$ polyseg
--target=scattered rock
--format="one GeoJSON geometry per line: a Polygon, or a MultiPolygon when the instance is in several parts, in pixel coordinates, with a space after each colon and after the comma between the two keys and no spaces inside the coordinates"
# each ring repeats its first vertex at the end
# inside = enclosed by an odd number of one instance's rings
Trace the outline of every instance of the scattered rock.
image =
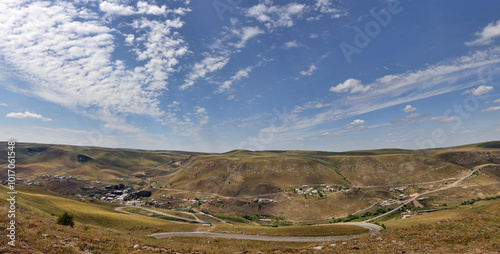
{"type": "Polygon", "coordinates": [[[375,238],[375,240],[382,241],[384,239],[382,237],[379,237],[375,238]]]}
{"type": "Polygon", "coordinates": [[[325,247],[323,246],[315,246],[317,247],[313,247],[310,249],[317,250],[321,250],[325,247]]]}
{"type": "Polygon", "coordinates": [[[137,243],[136,245],[133,246],[134,249],[136,249],[140,247],[137,243]]]}
{"type": "Polygon", "coordinates": [[[341,243],[344,245],[348,243],[346,242],[341,243]]]}
{"type": "Polygon", "coordinates": [[[330,247],[334,247],[338,245],[335,244],[330,244],[330,247]]]}
{"type": "Polygon", "coordinates": [[[47,237],[49,235],[47,234],[42,234],[42,237],[47,237]]]}

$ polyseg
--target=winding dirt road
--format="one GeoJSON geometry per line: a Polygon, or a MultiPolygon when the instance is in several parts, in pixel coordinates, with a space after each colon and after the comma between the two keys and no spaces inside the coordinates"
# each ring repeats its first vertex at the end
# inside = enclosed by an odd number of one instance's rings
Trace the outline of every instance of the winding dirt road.
{"type": "MultiPolygon", "coordinates": [[[[198,231],[196,232],[180,232],[160,233],[149,235],[149,236],[157,238],[180,237],[199,237],[222,238],[232,239],[249,240],[265,241],[282,242],[322,242],[329,241],[346,240],[360,235],[333,236],[313,237],[298,237],[276,236],[243,235],[241,234],[228,234],[220,233],[202,232],[198,231]]],[[[366,228],[370,230],[369,235],[377,233],[381,230],[380,226],[374,224],[358,222],[354,222],[352,223],[339,223],[334,225],[352,225],[366,228]]]]}

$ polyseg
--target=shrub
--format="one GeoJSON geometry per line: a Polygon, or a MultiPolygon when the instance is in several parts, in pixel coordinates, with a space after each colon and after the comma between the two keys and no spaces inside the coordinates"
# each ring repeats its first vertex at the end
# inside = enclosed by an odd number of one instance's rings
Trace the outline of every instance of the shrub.
{"type": "Polygon", "coordinates": [[[60,216],[59,216],[57,220],[57,224],[66,226],[70,226],[72,227],[74,226],[74,222],[73,220],[74,216],[73,215],[68,213],[69,212],[65,212],[60,216]]]}

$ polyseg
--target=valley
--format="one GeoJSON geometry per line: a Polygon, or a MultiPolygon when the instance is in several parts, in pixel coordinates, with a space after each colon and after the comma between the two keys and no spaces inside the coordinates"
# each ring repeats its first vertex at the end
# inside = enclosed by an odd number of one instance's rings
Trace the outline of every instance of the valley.
{"type": "MultiPolygon", "coordinates": [[[[17,180],[16,185],[19,192],[19,205],[24,216],[22,229],[35,213],[45,218],[30,224],[44,236],[52,219],[66,211],[74,215],[78,230],[114,232],[119,237],[131,238],[117,248],[138,250],[128,242],[145,242],[138,246],[166,246],[185,250],[189,243],[208,240],[220,242],[245,241],[254,248],[261,248],[269,242],[294,242],[295,250],[312,248],[323,242],[347,241],[345,245],[364,239],[375,238],[427,224],[468,220],[479,215],[494,228],[498,226],[500,197],[500,142],[490,142],[464,146],[429,150],[407,150],[389,149],[338,153],[309,151],[254,151],[237,150],[221,154],[214,154],[171,151],[153,151],[33,144],[18,144],[17,180]],[[382,231],[372,235],[360,222],[367,222],[382,231]]],[[[51,233],[56,234],[58,225],[52,225],[51,233]]],[[[35,246],[31,240],[25,240],[27,246],[35,246]]],[[[49,236],[41,241],[54,242],[49,236]]],[[[217,244],[222,252],[230,251],[217,244]]],[[[86,249],[65,246],[69,249],[86,249]]],[[[25,238],[31,232],[23,232],[25,238]]],[[[6,202],[3,194],[1,203],[6,202]]]]}

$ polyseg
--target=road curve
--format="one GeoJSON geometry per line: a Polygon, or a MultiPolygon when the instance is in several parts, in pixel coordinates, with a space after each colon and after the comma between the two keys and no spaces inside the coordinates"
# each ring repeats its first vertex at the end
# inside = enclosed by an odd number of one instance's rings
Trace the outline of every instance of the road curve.
{"type": "MultiPolygon", "coordinates": [[[[247,240],[267,241],[280,242],[320,242],[342,240],[346,240],[360,235],[333,236],[313,237],[298,237],[276,236],[243,235],[239,234],[228,234],[220,233],[202,232],[199,231],[195,232],[178,232],[160,233],[148,235],[155,238],[182,237],[200,237],[221,238],[247,240]]],[[[350,223],[339,223],[333,225],[343,225],[341,224],[358,226],[366,228],[370,230],[369,235],[374,234],[380,231],[381,227],[375,224],[356,222],[350,223]]]]}

